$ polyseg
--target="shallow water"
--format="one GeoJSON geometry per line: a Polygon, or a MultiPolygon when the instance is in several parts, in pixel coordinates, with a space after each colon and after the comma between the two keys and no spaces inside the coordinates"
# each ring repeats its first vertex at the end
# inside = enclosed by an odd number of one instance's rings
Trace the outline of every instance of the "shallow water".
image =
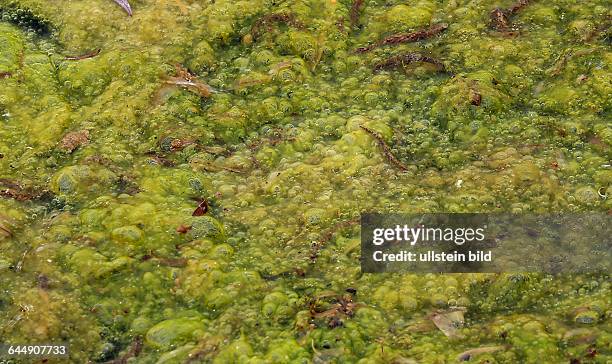
{"type": "Polygon", "coordinates": [[[0,269],[0,342],[28,343],[69,342],[71,362],[216,363],[448,363],[472,348],[473,362],[504,363],[605,363],[610,361],[610,284],[608,274],[554,277],[541,274],[455,274],[401,275],[360,273],[358,216],[362,212],[493,212],[610,211],[611,155],[610,9],[603,0],[532,2],[509,17],[507,28],[492,27],[489,13],[498,6],[509,9],[509,1],[367,1],[356,7],[352,1],[193,1],[131,0],[132,18],[111,0],[0,0],[0,269]],[[395,33],[416,31],[447,23],[447,29],[413,43],[379,45],[367,52],[355,52],[395,33]],[[465,324],[457,329],[436,327],[431,314],[465,306],[465,324]],[[413,54],[388,69],[377,66],[400,54],[413,54]]]}

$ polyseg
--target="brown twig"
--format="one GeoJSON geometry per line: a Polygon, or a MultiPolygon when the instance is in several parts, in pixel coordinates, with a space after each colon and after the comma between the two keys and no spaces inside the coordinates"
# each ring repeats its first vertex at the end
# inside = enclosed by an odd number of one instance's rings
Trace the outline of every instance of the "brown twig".
{"type": "Polygon", "coordinates": [[[408,167],[396,158],[392,153],[390,148],[379,134],[373,130],[363,125],[360,125],[361,128],[369,134],[373,136],[377,141],[379,146],[389,163],[395,166],[399,169],[403,171],[408,171],[408,167]]]}
{"type": "Polygon", "coordinates": [[[95,57],[100,54],[101,50],[100,48],[85,54],[76,56],[65,56],[65,60],[81,60],[95,57]]]}
{"type": "Polygon", "coordinates": [[[406,43],[414,42],[430,38],[442,32],[448,28],[448,24],[444,23],[440,23],[424,29],[409,33],[400,33],[389,36],[380,41],[375,43],[368,46],[357,48],[356,51],[358,53],[364,53],[379,47],[387,45],[406,43]]]}

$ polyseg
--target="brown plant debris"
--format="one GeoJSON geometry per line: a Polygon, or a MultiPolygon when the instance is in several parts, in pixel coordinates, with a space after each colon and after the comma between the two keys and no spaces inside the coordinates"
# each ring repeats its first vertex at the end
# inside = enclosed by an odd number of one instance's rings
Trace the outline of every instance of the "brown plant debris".
{"type": "MultiPolygon", "coordinates": [[[[213,93],[213,89],[208,85],[200,80],[186,68],[179,64],[175,64],[176,76],[167,77],[164,81],[164,85],[172,87],[176,86],[187,89],[196,93],[200,96],[206,98],[210,97],[213,93]]],[[[157,98],[159,99],[164,92],[166,88],[162,88],[157,98]]]]}
{"type": "Polygon", "coordinates": [[[481,105],[482,97],[480,93],[473,89],[470,89],[470,93],[469,98],[470,96],[470,101],[471,105],[478,106],[480,106],[481,105]]]}
{"type": "Polygon", "coordinates": [[[185,234],[192,229],[192,226],[189,226],[182,224],[180,226],[176,228],[176,232],[181,234],[185,234]]]}
{"type": "Polygon", "coordinates": [[[343,321],[344,319],[353,317],[357,309],[363,305],[353,302],[353,295],[349,294],[337,295],[323,294],[312,299],[309,304],[309,311],[311,318],[315,319],[320,318],[325,318],[327,321],[327,327],[332,328],[343,326],[343,321]],[[335,302],[328,308],[322,311],[319,311],[322,298],[330,297],[330,295],[335,302]]]}
{"type": "Polygon", "coordinates": [[[12,72],[6,71],[0,71],[0,79],[3,79],[12,77],[12,72]]]}
{"type": "Polygon", "coordinates": [[[172,151],[176,151],[184,149],[185,147],[190,145],[195,144],[195,142],[191,140],[173,139],[170,144],[171,149],[172,151]]]}
{"type": "Polygon", "coordinates": [[[364,0],[354,0],[350,10],[350,25],[351,29],[354,29],[360,25],[359,22],[359,18],[361,13],[364,6],[364,0]]]}
{"type": "Polygon", "coordinates": [[[202,216],[206,214],[209,210],[209,204],[207,200],[205,199],[197,199],[196,201],[200,202],[199,203],[197,207],[192,214],[192,216],[202,216]]]}
{"type": "Polygon", "coordinates": [[[478,83],[474,81],[469,87],[469,98],[470,104],[476,106],[480,106],[482,101],[482,96],[480,92],[478,91],[476,86],[477,84],[478,83]]]}
{"type": "Polygon", "coordinates": [[[256,39],[266,32],[272,31],[272,24],[276,23],[285,24],[286,26],[293,27],[299,29],[305,28],[305,25],[297,19],[296,15],[292,13],[282,12],[280,13],[274,13],[265,15],[258,19],[253,25],[250,32],[253,38],[256,39]]]}
{"type": "Polygon", "coordinates": [[[79,147],[88,144],[90,139],[89,140],[90,135],[88,130],[80,130],[78,131],[70,132],[63,137],[61,141],[59,146],[62,150],[66,152],[71,153],[79,147]]]}
{"type": "Polygon", "coordinates": [[[409,33],[402,33],[394,34],[385,38],[380,41],[375,43],[368,46],[357,48],[356,53],[364,53],[379,47],[387,45],[416,42],[421,40],[430,38],[445,31],[448,27],[448,24],[444,23],[440,23],[429,27],[430,28],[421,29],[417,31],[409,33]]]}
{"type": "Polygon", "coordinates": [[[443,332],[447,337],[452,338],[460,337],[459,330],[463,325],[465,321],[464,316],[466,309],[462,307],[454,307],[449,310],[445,311],[438,311],[433,313],[430,317],[431,320],[439,330],[443,332]]]}
{"type": "Polygon", "coordinates": [[[18,201],[25,201],[36,200],[41,199],[50,195],[49,191],[43,189],[39,189],[31,186],[25,186],[18,182],[5,178],[0,178],[0,197],[10,198],[14,199],[18,201]]]}
{"type": "Polygon", "coordinates": [[[434,65],[442,72],[446,71],[444,64],[440,61],[434,58],[427,56],[422,55],[419,53],[407,53],[393,56],[375,65],[374,71],[379,71],[385,69],[392,69],[400,67],[404,67],[412,63],[428,63],[434,65]]]}
{"type": "Polygon", "coordinates": [[[386,143],[380,134],[369,128],[363,125],[360,125],[361,128],[369,134],[373,136],[376,140],[380,148],[388,162],[399,169],[403,171],[408,171],[408,167],[396,158],[392,153],[390,147],[386,143]]]}
{"type": "Polygon", "coordinates": [[[100,48],[82,55],[74,56],[65,56],[65,59],[68,60],[82,60],[91,58],[95,57],[100,54],[101,50],[100,48]]]}
{"type": "Polygon", "coordinates": [[[149,156],[152,163],[160,165],[164,167],[173,167],[175,166],[175,162],[169,159],[164,155],[162,154],[158,154],[158,153],[154,151],[150,151],[145,154],[149,156]]]}
{"type": "Polygon", "coordinates": [[[507,9],[496,8],[490,12],[491,27],[496,30],[502,32],[509,32],[511,29],[510,18],[513,16],[529,4],[529,0],[520,0],[507,9]]]}
{"type": "Polygon", "coordinates": [[[158,264],[166,266],[178,268],[186,266],[188,261],[186,258],[167,258],[155,257],[157,258],[153,258],[158,262],[158,264]]]}

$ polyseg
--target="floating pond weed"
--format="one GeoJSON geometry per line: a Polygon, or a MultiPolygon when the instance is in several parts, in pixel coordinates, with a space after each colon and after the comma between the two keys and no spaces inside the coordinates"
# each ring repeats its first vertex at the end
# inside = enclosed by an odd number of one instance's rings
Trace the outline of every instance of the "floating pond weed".
{"type": "MultiPolygon", "coordinates": [[[[15,343],[69,343],[70,356],[47,362],[184,363],[436,363],[470,362],[509,363],[602,363],[610,361],[610,283],[608,273],[575,275],[517,274],[361,274],[358,218],[361,212],[611,212],[610,11],[605,1],[461,1],[261,0],[83,1],[0,0],[0,341],[15,343]]],[[[529,254],[540,254],[537,246],[527,246],[529,254]]]]}

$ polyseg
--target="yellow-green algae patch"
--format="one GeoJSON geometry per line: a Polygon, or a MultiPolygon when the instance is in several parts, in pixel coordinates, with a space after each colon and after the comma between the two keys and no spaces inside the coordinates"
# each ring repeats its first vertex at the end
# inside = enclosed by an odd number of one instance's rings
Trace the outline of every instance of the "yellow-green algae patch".
{"type": "Polygon", "coordinates": [[[610,275],[550,276],[540,274],[374,275],[360,273],[357,219],[361,211],[400,212],[611,211],[610,38],[611,11],[604,0],[532,2],[509,18],[511,30],[492,29],[490,11],[512,7],[511,1],[366,1],[357,7],[349,0],[232,1],[150,0],[131,1],[132,18],[111,0],[54,1],[0,0],[0,341],[19,343],[69,342],[71,362],[194,363],[450,363],[466,359],[483,363],[604,363],[610,361],[610,275]],[[361,55],[355,50],[396,33],[411,33],[441,22],[449,25],[443,33],[415,42],[379,47],[361,55]],[[187,67],[190,77],[211,87],[210,98],[167,82],[177,74],[177,64],[187,67]],[[417,54],[435,59],[445,70],[423,61],[375,72],[376,65],[399,54],[417,54]],[[430,319],[456,306],[465,308],[463,325],[443,330],[430,319]],[[65,148],[69,133],[87,134],[87,141],[65,148]]]}

